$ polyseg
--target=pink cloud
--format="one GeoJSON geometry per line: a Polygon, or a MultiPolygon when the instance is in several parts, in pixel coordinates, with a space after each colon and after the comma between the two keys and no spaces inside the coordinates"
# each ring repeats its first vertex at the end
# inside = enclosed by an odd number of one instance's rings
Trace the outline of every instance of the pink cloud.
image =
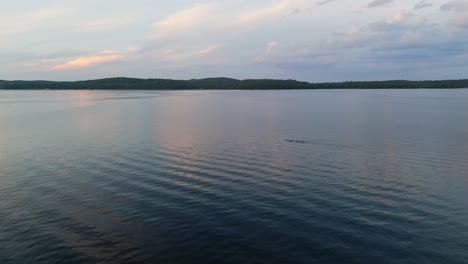
{"type": "Polygon", "coordinates": [[[53,71],[62,70],[68,70],[72,69],[89,67],[97,64],[114,61],[120,60],[124,58],[125,57],[121,55],[116,53],[110,52],[104,52],[100,54],[92,56],[85,56],[60,64],[53,66],[53,67],[49,69],[53,71]]]}
{"type": "Polygon", "coordinates": [[[272,41],[270,42],[269,42],[267,47],[263,54],[259,56],[255,59],[258,62],[262,62],[266,61],[268,56],[274,52],[275,48],[276,48],[281,44],[277,41],[272,41]]]}
{"type": "Polygon", "coordinates": [[[211,46],[201,50],[199,52],[200,55],[207,55],[212,53],[216,51],[222,47],[222,45],[214,45],[216,46],[211,46]]]}
{"type": "Polygon", "coordinates": [[[266,52],[268,54],[270,54],[279,44],[279,42],[275,41],[271,41],[268,45],[266,52]]]}
{"type": "Polygon", "coordinates": [[[407,14],[406,11],[401,9],[401,10],[396,11],[393,15],[392,18],[388,19],[387,22],[389,24],[395,23],[399,22],[404,19],[407,14]]]}

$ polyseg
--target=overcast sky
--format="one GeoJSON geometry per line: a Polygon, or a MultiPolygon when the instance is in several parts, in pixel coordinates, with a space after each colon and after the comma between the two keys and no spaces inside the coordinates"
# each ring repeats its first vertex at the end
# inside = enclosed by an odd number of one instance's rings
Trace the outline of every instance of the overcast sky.
{"type": "Polygon", "coordinates": [[[195,1],[191,0],[54,0],[2,0],[0,11],[0,79],[29,79],[78,80],[120,76],[150,78],[170,78],[185,79],[222,76],[238,78],[287,78],[310,81],[374,80],[395,79],[441,79],[468,78],[468,0],[238,0],[195,1]]]}

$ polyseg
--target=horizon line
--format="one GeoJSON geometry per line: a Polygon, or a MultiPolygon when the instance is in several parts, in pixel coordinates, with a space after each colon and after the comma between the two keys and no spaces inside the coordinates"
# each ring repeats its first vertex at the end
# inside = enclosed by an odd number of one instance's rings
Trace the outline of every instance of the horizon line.
{"type": "Polygon", "coordinates": [[[7,82],[59,82],[70,83],[77,82],[92,81],[112,79],[124,79],[147,80],[160,80],[183,81],[201,80],[214,79],[227,79],[239,81],[256,80],[265,80],[288,81],[292,81],[308,83],[312,84],[331,83],[340,83],[373,82],[385,82],[398,81],[421,82],[428,81],[432,82],[443,81],[455,81],[468,80],[468,78],[446,79],[396,79],[374,80],[361,80],[331,81],[321,81],[317,82],[313,81],[305,81],[296,79],[266,78],[251,78],[241,79],[229,77],[219,76],[221,77],[205,77],[201,78],[181,79],[163,78],[159,77],[151,78],[133,77],[119,76],[117,77],[106,77],[91,79],[65,80],[51,80],[43,79],[27,80],[15,79],[11,80],[5,79],[0,79],[0,81],[7,82]]]}

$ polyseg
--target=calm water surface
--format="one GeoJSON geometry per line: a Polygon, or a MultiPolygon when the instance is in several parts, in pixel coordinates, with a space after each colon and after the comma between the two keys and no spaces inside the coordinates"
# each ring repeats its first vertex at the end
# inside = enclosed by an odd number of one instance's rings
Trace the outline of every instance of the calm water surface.
{"type": "Polygon", "coordinates": [[[0,263],[371,263],[468,263],[468,90],[337,90],[333,91],[199,91],[170,92],[120,91],[0,91],[0,263]],[[305,143],[287,142],[291,138],[305,143]]]}

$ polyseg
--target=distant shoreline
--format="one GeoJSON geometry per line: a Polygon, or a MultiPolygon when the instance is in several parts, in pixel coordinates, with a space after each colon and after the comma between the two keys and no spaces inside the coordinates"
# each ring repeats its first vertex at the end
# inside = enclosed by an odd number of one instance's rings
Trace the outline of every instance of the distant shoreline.
{"type": "Polygon", "coordinates": [[[457,89],[468,88],[468,79],[452,80],[426,81],[412,81],[402,80],[380,81],[327,82],[321,83],[312,83],[293,80],[257,79],[240,80],[228,78],[214,78],[183,80],[159,79],[143,79],[119,77],[82,81],[4,81],[0,80],[0,90],[287,90],[338,89],[457,89]]]}

